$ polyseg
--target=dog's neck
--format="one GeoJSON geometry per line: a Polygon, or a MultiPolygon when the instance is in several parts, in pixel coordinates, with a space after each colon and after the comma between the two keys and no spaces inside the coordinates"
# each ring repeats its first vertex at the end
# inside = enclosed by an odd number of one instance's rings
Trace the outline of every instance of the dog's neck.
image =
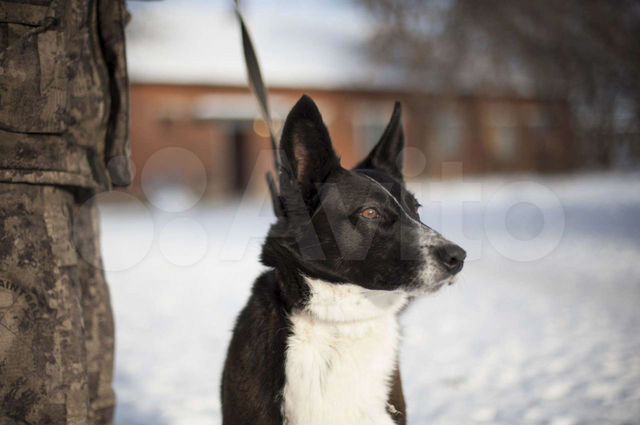
{"type": "Polygon", "coordinates": [[[408,298],[406,293],[399,291],[370,290],[357,285],[346,283],[336,284],[313,278],[305,277],[304,280],[309,289],[308,298],[302,310],[318,321],[334,323],[347,323],[371,320],[395,315],[406,305],[408,298]]]}

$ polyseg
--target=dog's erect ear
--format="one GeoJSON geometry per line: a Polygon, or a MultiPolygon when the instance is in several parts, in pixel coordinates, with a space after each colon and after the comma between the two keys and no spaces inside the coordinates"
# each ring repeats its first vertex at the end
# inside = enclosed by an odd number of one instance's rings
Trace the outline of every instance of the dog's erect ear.
{"type": "Polygon", "coordinates": [[[316,105],[310,97],[304,95],[294,106],[288,115],[283,130],[281,140],[281,150],[284,155],[282,164],[284,174],[297,181],[306,200],[316,188],[316,184],[321,182],[327,177],[329,173],[339,165],[339,159],[333,149],[330,138],[319,111],[316,105]]]}
{"type": "Polygon", "coordinates": [[[402,171],[403,165],[402,151],[404,147],[404,138],[401,117],[401,106],[399,102],[395,102],[394,109],[390,121],[385,129],[381,138],[373,149],[365,159],[354,168],[357,169],[377,169],[385,172],[403,181],[402,171]]]}

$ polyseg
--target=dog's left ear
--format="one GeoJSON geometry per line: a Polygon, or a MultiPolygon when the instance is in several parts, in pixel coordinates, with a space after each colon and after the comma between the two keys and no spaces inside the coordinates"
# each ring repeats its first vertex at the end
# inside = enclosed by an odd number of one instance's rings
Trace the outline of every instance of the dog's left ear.
{"type": "Polygon", "coordinates": [[[395,102],[394,109],[391,118],[380,139],[376,145],[366,158],[355,167],[355,169],[377,169],[385,172],[395,177],[400,180],[403,180],[403,162],[402,153],[404,146],[404,138],[401,117],[401,106],[399,102],[395,102]]]}
{"type": "Polygon", "coordinates": [[[339,164],[339,160],[333,148],[328,131],[323,121],[317,106],[309,96],[304,95],[294,106],[286,119],[281,138],[281,148],[284,155],[281,159],[287,162],[282,165],[284,175],[297,182],[306,201],[311,197],[317,188],[317,184],[322,182],[339,164]]]}

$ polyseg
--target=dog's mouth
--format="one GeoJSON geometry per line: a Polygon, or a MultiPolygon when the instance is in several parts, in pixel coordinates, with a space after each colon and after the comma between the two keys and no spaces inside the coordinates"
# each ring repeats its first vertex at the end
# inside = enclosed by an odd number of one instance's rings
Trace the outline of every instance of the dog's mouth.
{"type": "Polygon", "coordinates": [[[451,275],[444,278],[439,281],[434,285],[433,286],[433,292],[437,291],[446,286],[452,286],[457,280],[455,275],[451,275]]]}
{"type": "Polygon", "coordinates": [[[437,292],[441,289],[446,286],[450,286],[456,283],[457,279],[455,275],[450,275],[445,277],[434,282],[425,283],[423,282],[418,285],[413,289],[409,291],[410,295],[414,297],[427,295],[432,294],[437,292]]]}

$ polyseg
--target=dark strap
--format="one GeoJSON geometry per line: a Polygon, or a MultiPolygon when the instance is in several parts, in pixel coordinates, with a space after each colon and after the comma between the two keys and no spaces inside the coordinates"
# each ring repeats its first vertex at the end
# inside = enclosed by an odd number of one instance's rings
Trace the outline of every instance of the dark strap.
{"type": "MultiPolygon", "coordinates": [[[[248,83],[258,102],[262,117],[268,128],[271,145],[273,151],[274,165],[277,174],[280,169],[280,165],[279,152],[274,131],[268,103],[268,94],[261,75],[260,66],[250,36],[239,8],[239,0],[234,0],[235,10],[241,29],[243,50],[248,79],[248,83]]],[[[272,173],[268,172],[266,177],[268,186],[270,191],[274,210],[276,216],[283,216],[283,211],[282,204],[278,194],[278,188],[272,173]]]]}
{"type": "Polygon", "coordinates": [[[272,122],[268,104],[267,93],[262,77],[259,64],[252,41],[241,13],[239,9],[239,5],[238,0],[235,0],[235,9],[241,28],[242,42],[244,55],[248,78],[249,85],[256,97],[261,111],[262,117],[267,124],[273,149],[276,150],[276,141],[272,126],[272,122]]]}

